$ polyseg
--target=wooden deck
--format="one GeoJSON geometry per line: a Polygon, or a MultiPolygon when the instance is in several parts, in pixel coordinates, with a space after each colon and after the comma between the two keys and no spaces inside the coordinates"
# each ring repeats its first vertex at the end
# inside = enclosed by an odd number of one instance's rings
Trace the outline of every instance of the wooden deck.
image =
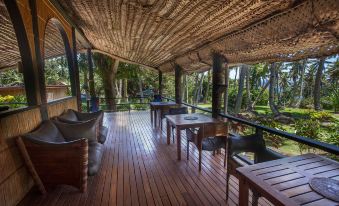
{"type": "MultiPolygon", "coordinates": [[[[201,173],[198,172],[198,153],[196,148],[192,144],[190,151],[190,159],[187,163],[186,156],[186,147],[183,145],[182,159],[179,163],[176,158],[176,148],[174,144],[166,145],[166,134],[151,127],[150,116],[148,111],[140,112],[121,112],[105,114],[105,123],[109,128],[109,137],[105,144],[105,149],[101,169],[97,175],[89,178],[88,192],[82,194],[72,187],[64,186],[59,186],[44,196],[41,195],[34,189],[23,199],[19,205],[31,205],[38,206],[55,205],[59,206],[66,205],[78,206],[107,205],[236,205],[238,201],[238,181],[234,178],[231,179],[230,188],[230,197],[227,204],[226,203],[225,183],[226,171],[223,165],[223,155],[212,156],[210,152],[203,152],[202,169],[201,173]]],[[[260,205],[267,205],[265,200],[259,199],[260,205]]],[[[185,136],[183,131],[182,144],[185,144],[185,136]]]]}

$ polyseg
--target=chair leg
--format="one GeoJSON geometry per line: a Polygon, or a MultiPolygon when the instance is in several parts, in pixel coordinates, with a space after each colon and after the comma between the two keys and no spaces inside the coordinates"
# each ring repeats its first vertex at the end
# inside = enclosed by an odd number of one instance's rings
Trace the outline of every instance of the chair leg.
{"type": "Polygon", "coordinates": [[[201,164],[202,156],[202,152],[200,148],[199,151],[199,173],[201,170],[201,166],[202,162],[201,164]]]}
{"type": "Polygon", "coordinates": [[[259,193],[257,191],[253,190],[252,191],[253,195],[252,196],[252,206],[258,206],[259,193]]]}
{"type": "Polygon", "coordinates": [[[229,192],[229,181],[230,175],[228,171],[227,170],[226,179],[226,204],[228,202],[229,192]]]}
{"type": "Polygon", "coordinates": [[[172,126],[172,140],[174,144],[175,142],[174,129],[172,126]]]}
{"type": "Polygon", "coordinates": [[[226,166],[227,154],[225,149],[224,162],[224,169],[226,166]]]}
{"type": "Polygon", "coordinates": [[[214,157],[216,153],[214,149],[212,154],[214,157]]]}
{"type": "Polygon", "coordinates": [[[187,160],[189,160],[189,141],[187,141],[187,160]]]}

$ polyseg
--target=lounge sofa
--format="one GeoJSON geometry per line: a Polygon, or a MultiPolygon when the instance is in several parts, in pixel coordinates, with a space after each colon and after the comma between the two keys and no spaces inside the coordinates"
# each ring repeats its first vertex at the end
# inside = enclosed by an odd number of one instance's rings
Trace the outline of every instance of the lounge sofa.
{"type": "Polygon", "coordinates": [[[84,122],[69,124],[54,120],[48,120],[43,122],[38,129],[30,133],[24,135],[18,138],[18,144],[27,165],[32,174],[35,181],[38,185],[40,191],[44,193],[44,188],[47,187],[60,184],[65,184],[74,186],[80,189],[82,192],[86,191],[87,185],[87,176],[95,175],[99,170],[103,153],[103,145],[97,141],[96,137],[97,123],[95,118],[86,122],[84,122]]]}
{"type": "Polygon", "coordinates": [[[107,138],[108,130],[104,125],[103,127],[103,118],[104,114],[103,111],[101,111],[90,113],[85,113],[79,112],[71,109],[67,109],[64,113],[57,117],[59,121],[72,124],[81,122],[85,122],[94,119],[97,121],[97,136],[98,142],[104,144],[107,138]]]}

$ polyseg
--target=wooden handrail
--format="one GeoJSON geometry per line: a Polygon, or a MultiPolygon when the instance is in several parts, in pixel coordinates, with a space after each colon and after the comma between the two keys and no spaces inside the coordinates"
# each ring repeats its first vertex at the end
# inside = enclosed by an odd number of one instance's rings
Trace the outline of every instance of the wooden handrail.
{"type": "MultiPolygon", "coordinates": [[[[339,148],[338,146],[326,143],[311,139],[311,138],[301,136],[272,128],[262,125],[257,124],[257,123],[246,120],[226,114],[219,113],[218,115],[225,118],[253,127],[257,129],[283,137],[303,144],[322,150],[328,152],[332,154],[339,155],[339,148]]],[[[211,110],[193,105],[183,102],[182,104],[208,113],[212,113],[212,111],[211,110]]],[[[163,97],[165,99],[172,101],[174,101],[174,99],[163,97]]]]}

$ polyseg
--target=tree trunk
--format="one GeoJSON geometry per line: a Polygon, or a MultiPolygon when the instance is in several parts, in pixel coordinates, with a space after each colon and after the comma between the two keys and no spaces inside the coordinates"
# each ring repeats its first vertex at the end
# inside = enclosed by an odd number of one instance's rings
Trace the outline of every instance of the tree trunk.
{"type": "Polygon", "coordinates": [[[141,78],[139,76],[138,87],[139,85],[139,90],[141,101],[139,102],[143,103],[143,97],[144,99],[143,90],[143,83],[141,78]]]}
{"type": "Polygon", "coordinates": [[[201,99],[200,96],[201,98],[203,83],[204,75],[205,74],[201,73],[200,81],[199,82],[199,86],[197,92],[197,98],[196,101],[198,105],[201,99]]]}
{"type": "Polygon", "coordinates": [[[122,83],[121,88],[122,86],[121,91],[123,93],[121,93],[123,100],[123,101],[127,101],[128,95],[128,90],[127,92],[128,88],[128,81],[125,77],[123,80],[122,78],[122,83]]]}
{"type": "Polygon", "coordinates": [[[256,104],[259,100],[269,85],[270,82],[268,80],[262,88],[259,94],[253,102],[252,102],[250,111],[253,111],[256,104]]]}
{"type": "Polygon", "coordinates": [[[200,74],[196,73],[195,80],[195,86],[193,92],[194,90],[193,101],[193,105],[197,105],[196,99],[197,99],[199,84],[199,75],[200,74]]]}
{"type": "Polygon", "coordinates": [[[183,102],[187,102],[186,96],[187,86],[187,76],[185,73],[183,76],[183,87],[184,87],[182,91],[183,102]]]}
{"type": "Polygon", "coordinates": [[[324,68],[325,59],[323,56],[321,59],[320,57],[319,64],[317,70],[315,79],[314,92],[314,109],[318,111],[321,110],[321,106],[320,102],[321,94],[320,95],[321,89],[321,85],[322,75],[324,68]]]}
{"type": "Polygon", "coordinates": [[[299,108],[302,100],[303,98],[304,82],[305,70],[306,64],[306,60],[304,60],[302,64],[301,73],[299,85],[300,85],[298,98],[297,99],[295,106],[299,108]]]}
{"type": "Polygon", "coordinates": [[[249,111],[251,111],[251,107],[252,103],[251,99],[250,82],[250,71],[247,65],[246,64],[247,69],[246,67],[246,89],[247,99],[246,106],[247,104],[246,109],[249,111]]]}
{"type": "Polygon", "coordinates": [[[224,114],[227,114],[228,112],[228,96],[229,90],[228,92],[229,88],[229,68],[226,64],[225,73],[225,86],[224,101],[224,114]]]}
{"type": "Polygon", "coordinates": [[[105,96],[107,107],[108,110],[112,111],[116,111],[116,107],[115,100],[116,96],[115,81],[115,76],[118,67],[119,61],[111,58],[111,57],[104,55],[100,53],[95,53],[93,56],[94,59],[96,64],[95,64],[98,68],[100,72],[101,77],[103,81],[103,84],[105,96]]]}
{"type": "Polygon", "coordinates": [[[206,104],[208,100],[209,94],[210,85],[211,77],[211,72],[209,69],[207,76],[207,85],[205,93],[203,98],[203,102],[206,104]]]}
{"type": "Polygon", "coordinates": [[[237,81],[238,71],[239,67],[237,67],[239,66],[235,67],[235,73],[234,84],[234,88],[236,91],[237,85],[237,81]]]}
{"type": "Polygon", "coordinates": [[[246,73],[247,68],[244,64],[243,66],[241,66],[239,79],[238,90],[237,96],[236,99],[235,107],[234,111],[236,114],[240,112],[241,107],[242,103],[243,92],[244,84],[246,73]]]}
{"type": "Polygon", "coordinates": [[[280,113],[274,102],[274,88],[276,80],[276,69],[277,65],[276,63],[272,63],[270,67],[270,72],[269,89],[269,105],[272,112],[274,116],[279,116],[280,114],[280,113]]]}

